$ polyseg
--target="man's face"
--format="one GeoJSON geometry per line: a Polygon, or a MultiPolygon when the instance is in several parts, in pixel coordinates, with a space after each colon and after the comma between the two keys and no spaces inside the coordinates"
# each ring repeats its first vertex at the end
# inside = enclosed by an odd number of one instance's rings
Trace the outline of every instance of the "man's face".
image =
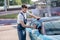
{"type": "Polygon", "coordinates": [[[25,14],[26,13],[28,8],[22,8],[22,10],[25,14]]]}
{"type": "Polygon", "coordinates": [[[40,9],[41,9],[41,6],[38,5],[37,8],[40,9]]]}
{"type": "Polygon", "coordinates": [[[44,9],[45,7],[45,5],[43,4],[37,5],[37,8],[40,9],[44,9]]]}

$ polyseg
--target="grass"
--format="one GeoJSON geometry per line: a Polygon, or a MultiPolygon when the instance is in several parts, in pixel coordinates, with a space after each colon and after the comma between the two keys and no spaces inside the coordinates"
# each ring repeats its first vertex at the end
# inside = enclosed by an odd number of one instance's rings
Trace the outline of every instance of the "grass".
{"type": "Polygon", "coordinates": [[[10,14],[6,15],[0,16],[0,19],[16,19],[18,14],[10,14]]]}
{"type": "MultiPolygon", "coordinates": [[[[18,14],[10,14],[6,15],[0,16],[0,19],[16,19],[18,14]]],[[[31,18],[31,16],[28,16],[28,18],[31,18]]]]}

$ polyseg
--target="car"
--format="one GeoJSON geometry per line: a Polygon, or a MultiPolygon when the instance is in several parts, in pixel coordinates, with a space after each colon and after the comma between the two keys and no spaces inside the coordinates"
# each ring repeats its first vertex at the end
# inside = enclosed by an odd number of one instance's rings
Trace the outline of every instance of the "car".
{"type": "Polygon", "coordinates": [[[31,40],[60,40],[60,16],[56,16],[56,17],[44,17],[40,19],[39,21],[35,19],[32,20],[31,25],[36,24],[37,25],[37,22],[39,26],[37,26],[37,29],[33,29],[33,28],[26,28],[26,31],[28,31],[29,33],[31,40]],[[40,31],[39,30],[38,28],[41,27],[40,31]],[[41,31],[41,32],[40,32],[41,31]]]}
{"type": "Polygon", "coordinates": [[[60,7],[53,7],[55,8],[51,8],[51,15],[54,16],[60,16],[60,7]]]}

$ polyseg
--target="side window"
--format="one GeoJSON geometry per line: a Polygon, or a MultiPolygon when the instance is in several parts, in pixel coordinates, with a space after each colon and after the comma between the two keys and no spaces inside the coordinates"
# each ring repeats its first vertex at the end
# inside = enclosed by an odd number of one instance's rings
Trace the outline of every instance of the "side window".
{"type": "Polygon", "coordinates": [[[45,29],[45,33],[48,35],[56,35],[60,34],[60,20],[56,21],[46,22],[44,24],[45,29]]]}

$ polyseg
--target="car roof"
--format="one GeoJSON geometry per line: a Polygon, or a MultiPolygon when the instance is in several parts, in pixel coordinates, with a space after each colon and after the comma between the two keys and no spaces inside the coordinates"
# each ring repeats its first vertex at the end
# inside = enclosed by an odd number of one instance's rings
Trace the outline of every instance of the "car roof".
{"type": "MultiPolygon", "coordinates": [[[[39,20],[44,21],[42,22],[44,24],[42,25],[42,34],[46,34],[45,28],[49,29],[48,28],[51,28],[51,27],[53,28],[54,27],[56,28],[56,26],[51,26],[52,24],[50,23],[50,21],[60,20],[60,16],[54,16],[54,17],[44,17],[39,20]],[[49,22],[49,24],[47,23],[47,25],[49,25],[49,26],[46,26],[46,24],[45,24],[46,22],[49,22]],[[45,23],[44,22],[45,22],[45,23]]],[[[60,27],[58,26],[58,28],[60,27]]],[[[55,23],[56,24],[56,23],[55,23]]],[[[59,24],[58,24],[59,25],[59,24]]]]}
{"type": "Polygon", "coordinates": [[[45,22],[49,21],[60,20],[60,16],[56,16],[52,17],[44,17],[40,19],[41,21],[45,22]]]}

